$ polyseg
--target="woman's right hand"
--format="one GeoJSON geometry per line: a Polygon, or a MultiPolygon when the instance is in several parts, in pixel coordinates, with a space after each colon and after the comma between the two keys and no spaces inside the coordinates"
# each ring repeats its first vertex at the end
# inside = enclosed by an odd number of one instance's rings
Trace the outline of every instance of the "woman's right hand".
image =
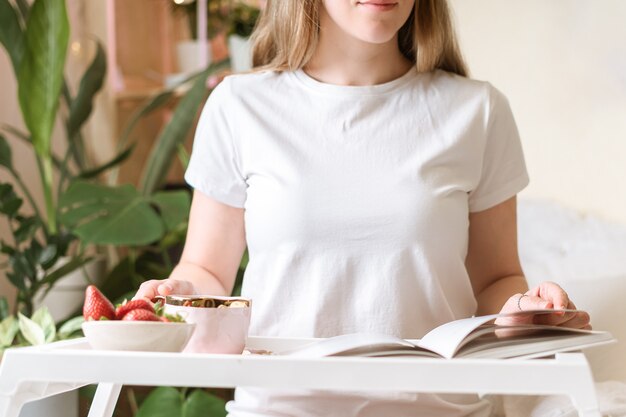
{"type": "Polygon", "coordinates": [[[182,295],[188,295],[197,293],[196,289],[192,283],[188,281],[169,279],[164,279],[162,280],[149,280],[142,283],[139,288],[133,299],[145,299],[152,301],[158,296],[164,296],[173,294],[182,295]]]}

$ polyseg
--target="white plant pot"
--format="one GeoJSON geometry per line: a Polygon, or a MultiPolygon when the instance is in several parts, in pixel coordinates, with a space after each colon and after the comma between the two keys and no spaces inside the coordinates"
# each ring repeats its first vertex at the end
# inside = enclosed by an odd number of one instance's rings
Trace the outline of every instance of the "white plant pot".
{"type": "Polygon", "coordinates": [[[197,40],[187,40],[178,42],[176,46],[177,52],[177,57],[178,71],[181,73],[191,73],[203,70],[206,66],[212,62],[211,44],[207,41],[205,44],[206,48],[206,52],[207,62],[203,62],[201,50],[202,44],[197,40]]]}
{"type": "Polygon", "coordinates": [[[250,38],[245,38],[238,35],[231,35],[228,39],[228,45],[231,62],[231,68],[234,73],[245,72],[252,69],[252,50],[250,38]]]}
{"type": "MultiPolygon", "coordinates": [[[[45,298],[41,292],[34,300],[34,308],[36,309],[43,305],[45,305],[56,322],[66,319],[83,305],[86,287],[91,284],[99,285],[104,277],[106,266],[106,261],[104,257],[98,257],[93,260],[84,266],[84,270],[80,268],[65,276],[55,283],[51,291],[47,293],[45,298]]],[[[69,258],[63,256],[57,263],[56,268],[68,262],[69,258]]]]}

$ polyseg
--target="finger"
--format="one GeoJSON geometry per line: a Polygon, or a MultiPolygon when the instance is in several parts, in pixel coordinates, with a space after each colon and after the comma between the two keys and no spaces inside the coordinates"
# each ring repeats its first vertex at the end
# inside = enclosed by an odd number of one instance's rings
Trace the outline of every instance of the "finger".
{"type": "Polygon", "coordinates": [[[133,299],[143,299],[152,300],[157,294],[158,296],[157,288],[162,280],[149,280],[142,283],[139,288],[133,299]]]}
{"type": "Polygon", "coordinates": [[[518,293],[509,298],[501,309],[500,314],[517,313],[509,316],[496,318],[495,324],[501,326],[507,326],[532,323],[533,315],[531,314],[517,314],[524,309],[522,303],[528,296],[524,294],[518,293]]]}
{"type": "Polygon", "coordinates": [[[555,309],[566,309],[569,303],[569,298],[566,292],[557,284],[553,282],[548,281],[540,284],[538,293],[539,297],[544,299],[550,301],[555,309]]]}
{"type": "MultiPolygon", "coordinates": [[[[556,309],[553,314],[537,314],[534,321],[535,324],[540,324],[574,328],[582,328],[589,324],[590,318],[588,313],[580,311],[581,312],[560,312],[556,309]]],[[[575,310],[576,308],[574,304],[570,302],[567,307],[568,310],[575,310]]]]}
{"type": "Polygon", "coordinates": [[[519,309],[523,311],[532,310],[539,310],[552,309],[554,304],[550,301],[538,296],[529,295],[525,295],[520,298],[518,302],[519,309]]]}
{"type": "Polygon", "coordinates": [[[572,313],[573,317],[572,317],[564,322],[559,324],[559,326],[564,327],[579,329],[584,329],[582,328],[590,327],[590,318],[587,312],[579,312],[577,313],[572,313]]]}
{"type": "Polygon", "coordinates": [[[178,294],[184,295],[189,294],[193,294],[195,293],[193,285],[189,282],[185,281],[170,279],[166,279],[161,282],[157,289],[158,291],[158,295],[167,296],[167,295],[178,294]]]}

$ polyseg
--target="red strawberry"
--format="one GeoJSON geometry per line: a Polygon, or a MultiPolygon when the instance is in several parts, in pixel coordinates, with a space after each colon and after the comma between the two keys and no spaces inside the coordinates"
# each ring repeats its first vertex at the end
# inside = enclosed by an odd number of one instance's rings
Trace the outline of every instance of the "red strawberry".
{"type": "Polygon", "coordinates": [[[122,321],[161,321],[159,317],[152,311],[141,309],[130,310],[123,318],[122,321]]]}
{"type": "Polygon", "coordinates": [[[112,303],[93,285],[89,285],[86,290],[83,311],[84,320],[99,320],[104,317],[110,320],[115,320],[115,309],[112,303]]]}
{"type": "Polygon", "coordinates": [[[154,307],[147,300],[143,299],[135,299],[137,300],[126,301],[122,304],[117,307],[115,312],[116,316],[116,319],[120,320],[129,312],[136,309],[140,309],[149,311],[154,312],[154,307]]]}

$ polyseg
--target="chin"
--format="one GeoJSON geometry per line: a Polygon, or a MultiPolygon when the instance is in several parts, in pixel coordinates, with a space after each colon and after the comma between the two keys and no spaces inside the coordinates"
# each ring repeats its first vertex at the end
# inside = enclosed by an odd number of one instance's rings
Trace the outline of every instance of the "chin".
{"type": "Polygon", "coordinates": [[[353,37],[359,40],[367,43],[376,44],[385,44],[393,40],[395,36],[395,32],[383,31],[385,32],[377,31],[363,31],[358,33],[353,33],[353,37]]]}

